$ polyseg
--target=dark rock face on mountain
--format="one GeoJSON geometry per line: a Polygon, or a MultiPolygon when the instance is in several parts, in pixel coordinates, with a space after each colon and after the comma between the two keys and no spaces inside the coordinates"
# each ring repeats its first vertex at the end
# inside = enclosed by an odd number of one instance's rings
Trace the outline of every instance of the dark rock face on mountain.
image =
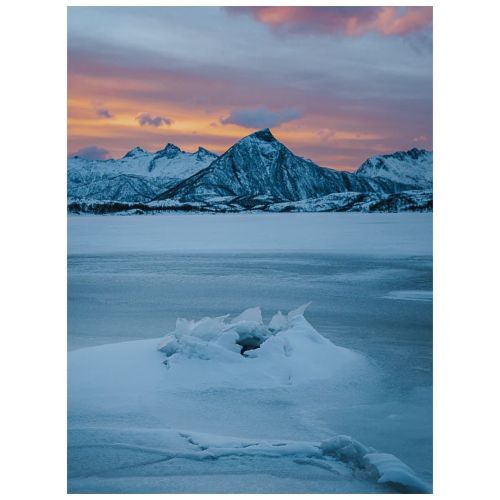
{"type": "Polygon", "coordinates": [[[375,179],[345,172],[340,172],[320,167],[309,160],[296,156],[273,136],[268,128],[254,133],[242,139],[216,160],[210,166],[178,184],[158,197],[157,200],[172,199],[183,201],[204,201],[210,198],[252,196],[263,196],[281,200],[295,201],[324,196],[333,193],[353,191],[360,192],[392,193],[404,190],[407,186],[388,179],[375,179]]]}

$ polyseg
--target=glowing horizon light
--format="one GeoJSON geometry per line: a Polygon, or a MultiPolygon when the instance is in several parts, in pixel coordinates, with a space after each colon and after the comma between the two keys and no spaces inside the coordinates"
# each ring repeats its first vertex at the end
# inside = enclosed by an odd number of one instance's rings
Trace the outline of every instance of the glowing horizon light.
{"type": "Polygon", "coordinates": [[[240,139],[258,129],[269,125],[275,136],[295,153],[326,167],[354,170],[369,156],[417,147],[432,150],[432,7],[359,7],[345,8],[299,7],[184,8],[171,7],[70,7],[68,12],[68,155],[88,147],[107,151],[108,158],[119,158],[136,146],[154,152],[170,142],[189,152],[201,146],[220,154],[240,139]]]}

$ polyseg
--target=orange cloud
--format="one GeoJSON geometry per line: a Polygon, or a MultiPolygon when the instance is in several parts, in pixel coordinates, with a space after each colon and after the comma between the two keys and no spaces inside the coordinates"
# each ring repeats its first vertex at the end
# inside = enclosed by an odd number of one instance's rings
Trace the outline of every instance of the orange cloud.
{"type": "MultiPolygon", "coordinates": [[[[86,76],[80,81],[75,76],[69,89],[68,110],[68,151],[74,152],[91,146],[107,150],[109,157],[119,158],[135,146],[140,146],[147,150],[157,151],[170,141],[187,151],[195,151],[200,145],[220,154],[249,132],[248,128],[232,123],[214,127],[221,117],[228,116],[232,110],[231,106],[221,105],[209,113],[199,106],[191,106],[163,98],[156,102],[141,99],[136,95],[129,100],[125,94],[114,97],[109,90],[120,87],[123,82],[119,79],[86,76]],[[155,115],[172,117],[172,124],[168,127],[141,127],[136,119],[138,112],[146,107],[155,110],[155,115]],[[95,114],[94,98],[101,98],[103,80],[106,84],[106,105],[113,113],[113,120],[104,120],[95,114]]],[[[384,153],[397,149],[397,144],[390,145],[390,127],[377,120],[370,121],[365,118],[363,127],[355,120],[349,120],[343,115],[336,116],[326,111],[308,115],[273,130],[275,136],[296,153],[310,159],[323,166],[346,170],[352,170],[358,167],[369,154],[384,153]],[[326,142],[320,131],[334,131],[326,142]]],[[[134,79],[125,86],[133,90],[134,79]]]]}

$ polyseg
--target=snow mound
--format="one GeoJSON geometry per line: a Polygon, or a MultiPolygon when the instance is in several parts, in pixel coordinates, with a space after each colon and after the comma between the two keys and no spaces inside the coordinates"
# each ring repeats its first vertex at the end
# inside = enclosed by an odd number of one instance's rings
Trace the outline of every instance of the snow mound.
{"type": "Polygon", "coordinates": [[[358,469],[364,470],[380,484],[387,484],[402,492],[409,493],[431,493],[431,487],[419,478],[413,470],[394,455],[385,453],[380,453],[372,448],[366,446],[349,436],[342,435],[338,435],[320,444],[320,448],[324,456],[331,456],[358,469]]]}
{"type": "Polygon", "coordinates": [[[206,317],[198,321],[178,319],[175,330],[164,337],[157,349],[166,355],[164,363],[170,372],[168,378],[171,384],[179,387],[198,386],[270,387],[303,383],[319,379],[332,378],[340,380],[366,362],[361,355],[336,345],[318,333],[303,316],[308,303],[284,315],[280,312],[274,315],[268,325],[264,325],[260,308],[250,308],[231,320],[227,315],[213,318],[206,317]]]}
{"type": "Polygon", "coordinates": [[[364,458],[368,453],[376,451],[365,446],[351,437],[343,435],[338,435],[333,438],[321,443],[320,447],[322,451],[323,455],[336,457],[343,462],[349,463],[356,467],[364,468],[364,458]]]}
{"type": "Polygon", "coordinates": [[[387,483],[392,485],[401,491],[411,493],[431,493],[431,487],[417,477],[416,473],[408,466],[399,459],[393,455],[384,453],[368,453],[364,458],[366,466],[371,469],[378,477],[378,483],[387,483]]]}

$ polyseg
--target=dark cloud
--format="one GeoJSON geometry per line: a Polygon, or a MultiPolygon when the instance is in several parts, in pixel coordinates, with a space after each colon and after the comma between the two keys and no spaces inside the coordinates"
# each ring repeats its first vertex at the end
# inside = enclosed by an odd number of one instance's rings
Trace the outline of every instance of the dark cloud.
{"type": "Polygon", "coordinates": [[[109,153],[107,149],[96,147],[98,146],[90,146],[88,147],[84,147],[77,150],[72,156],[77,156],[85,159],[92,160],[102,160],[106,159],[109,153]]]}
{"type": "Polygon", "coordinates": [[[142,126],[151,126],[157,128],[163,125],[170,126],[173,122],[172,120],[166,117],[158,116],[153,116],[148,113],[141,113],[135,118],[140,124],[142,126]]]}
{"type": "Polygon", "coordinates": [[[108,109],[104,108],[98,108],[96,111],[97,115],[101,118],[111,119],[113,116],[108,109]]]}
{"type": "Polygon", "coordinates": [[[222,124],[235,124],[243,127],[255,129],[277,127],[282,124],[302,117],[302,114],[293,108],[287,108],[277,111],[273,111],[263,107],[248,109],[240,109],[232,111],[228,117],[220,120],[222,124]]]}

